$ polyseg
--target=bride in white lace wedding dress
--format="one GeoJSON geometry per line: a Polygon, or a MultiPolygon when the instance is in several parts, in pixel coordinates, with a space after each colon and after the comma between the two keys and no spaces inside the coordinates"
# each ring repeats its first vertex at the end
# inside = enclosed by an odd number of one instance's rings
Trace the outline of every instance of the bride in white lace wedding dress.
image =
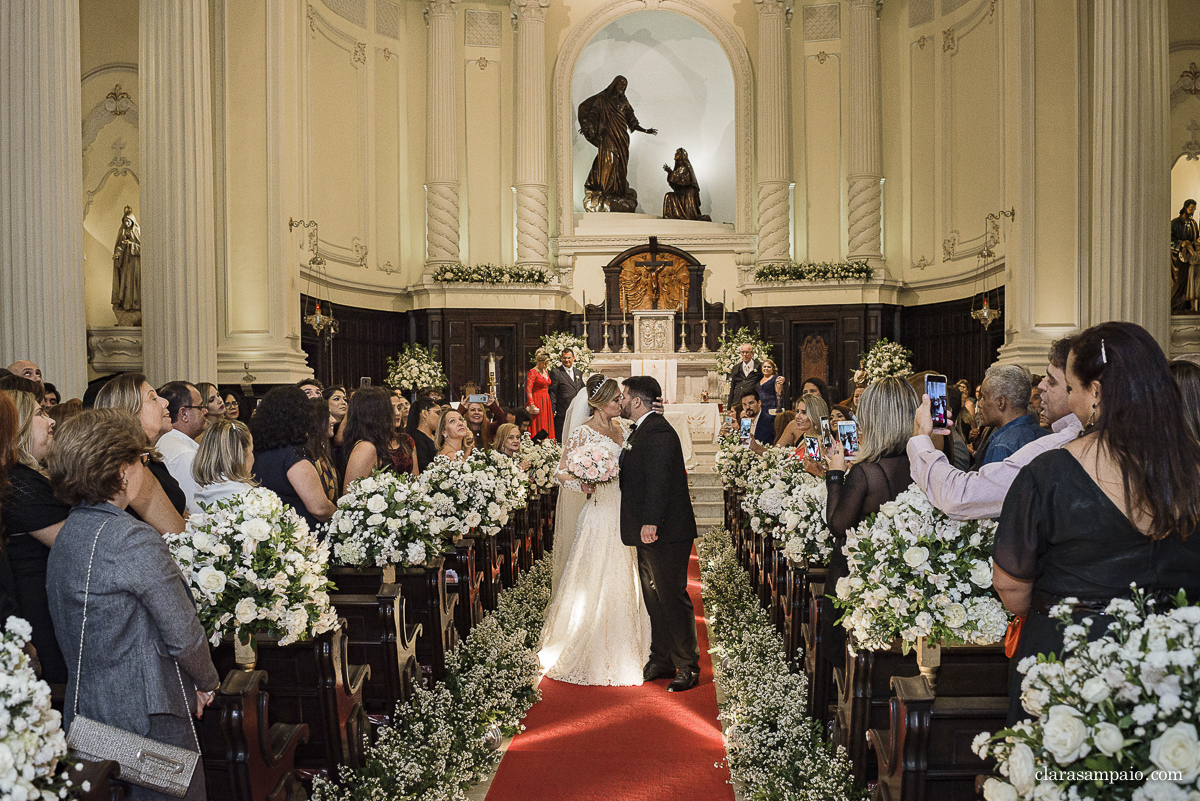
{"type": "Polygon", "coordinates": [[[571,500],[583,500],[585,488],[563,468],[572,451],[585,444],[600,443],[619,458],[626,434],[619,422],[621,392],[618,383],[598,375],[592,376],[572,404],[567,421],[563,459],[557,475],[562,488],[561,495],[578,496],[561,503],[554,542],[555,582],[538,655],[547,677],[574,684],[625,686],[642,684],[642,672],[650,652],[651,633],[650,620],[643,602],[635,549],[623,545],[620,536],[621,492],[617,480],[597,487],[590,500],[585,501],[570,535],[570,518],[563,518],[563,510],[572,507],[571,500]]]}

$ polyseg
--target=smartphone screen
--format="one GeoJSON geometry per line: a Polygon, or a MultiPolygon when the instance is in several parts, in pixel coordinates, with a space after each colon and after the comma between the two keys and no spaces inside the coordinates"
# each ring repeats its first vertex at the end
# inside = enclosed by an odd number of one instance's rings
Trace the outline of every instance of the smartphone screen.
{"type": "Polygon", "coordinates": [[[741,421],[741,439],[743,444],[747,444],[752,438],[752,430],[751,426],[753,421],[749,418],[743,418],[741,421]]]}
{"type": "Polygon", "coordinates": [[[927,375],[926,380],[926,393],[930,398],[931,403],[930,407],[933,427],[936,430],[947,430],[950,424],[947,397],[947,378],[943,375],[927,375]]]}
{"type": "Polygon", "coordinates": [[[838,435],[841,442],[844,453],[848,460],[858,455],[859,445],[857,425],[854,421],[838,421],[838,435]]]}
{"type": "Polygon", "coordinates": [[[488,396],[481,394],[473,394],[468,396],[468,403],[473,403],[488,404],[488,396]]]}
{"type": "Polygon", "coordinates": [[[821,450],[820,441],[815,437],[805,437],[804,456],[809,459],[815,462],[820,461],[821,457],[821,450]]]}
{"type": "Polygon", "coordinates": [[[832,445],[832,438],[830,418],[826,417],[821,417],[821,432],[822,444],[826,449],[832,445]]]}
{"type": "Polygon", "coordinates": [[[370,387],[372,384],[372,378],[368,376],[360,377],[359,387],[370,387]]]}

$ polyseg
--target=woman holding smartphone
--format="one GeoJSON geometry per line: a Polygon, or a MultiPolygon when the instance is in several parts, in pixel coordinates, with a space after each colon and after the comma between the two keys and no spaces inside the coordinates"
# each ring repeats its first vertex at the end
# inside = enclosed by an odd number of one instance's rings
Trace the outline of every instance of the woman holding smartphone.
{"type": "Polygon", "coordinates": [[[803,444],[805,437],[821,437],[821,418],[828,416],[828,408],[820,396],[815,394],[807,394],[797,402],[796,417],[787,427],[774,444],[778,446],[786,446],[793,447],[803,444]]]}
{"type": "MultiPolygon", "coordinates": [[[[886,503],[895,499],[910,483],[909,461],[906,451],[919,401],[915,392],[905,380],[892,376],[875,381],[863,392],[857,414],[859,428],[855,431],[860,447],[856,463],[847,471],[847,459],[841,436],[835,436],[828,451],[827,490],[827,523],[834,538],[833,551],[826,580],[827,595],[822,599],[826,641],[831,644],[826,653],[834,666],[843,666],[845,656],[845,629],[832,623],[838,618],[831,601],[838,579],[848,576],[848,564],[842,549],[845,544],[847,530],[858,525],[886,503]]],[[[838,428],[854,426],[853,422],[844,422],[838,428]]]]}

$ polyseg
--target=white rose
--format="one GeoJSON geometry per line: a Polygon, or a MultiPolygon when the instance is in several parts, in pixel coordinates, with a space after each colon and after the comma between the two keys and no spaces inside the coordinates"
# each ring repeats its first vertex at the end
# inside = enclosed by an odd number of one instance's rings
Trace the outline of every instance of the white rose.
{"type": "Polygon", "coordinates": [[[238,622],[242,624],[247,624],[253,621],[257,616],[258,610],[254,599],[250,598],[242,598],[235,607],[234,615],[238,622]]]}
{"type": "Polygon", "coordinates": [[[956,603],[951,603],[946,608],[944,612],[944,619],[947,625],[955,629],[961,628],[967,620],[967,612],[963,605],[956,603]]]}
{"type": "Polygon", "coordinates": [[[992,569],[988,562],[983,560],[976,560],[972,565],[969,573],[970,581],[979,587],[985,589],[992,586],[992,569]]]}
{"type": "Polygon", "coordinates": [[[920,546],[913,546],[904,551],[903,558],[905,563],[914,568],[918,567],[927,562],[929,553],[927,548],[920,546]]]}
{"type": "Polygon", "coordinates": [[[1055,705],[1050,708],[1043,732],[1043,747],[1052,754],[1060,765],[1067,765],[1084,756],[1090,751],[1087,741],[1087,727],[1081,718],[1080,713],[1072,707],[1064,705],[1055,705]]]}
{"type": "Polygon", "coordinates": [[[384,523],[385,518],[380,514],[371,514],[365,521],[367,526],[376,527],[384,523]]]}
{"type": "Polygon", "coordinates": [[[1169,728],[1150,744],[1150,759],[1160,769],[1166,771],[1177,771],[1182,773],[1182,784],[1191,784],[1200,774],[1200,745],[1195,724],[1180,722],[1169,728]]]}
{"type": "Polygon", "coordinates": [[[990,776],[984,784],[983,793],[985,801],[1017,801],[1018,795],[1016,788],[1010,784],[990,776]]]}
{"type": "Polygon", "coordinates": [[[197,584],[205,594],[212,598],[224,591],[226,584],[226,575],[211,566],[206,566],[199,571],[196,577],[197,584]]]}
{"type": "Polygon", "coordinates": [[[1017,743],[1009,754],[1008,763],[1008,777],[1017,792],[1023,796],[1030,794],[1035,784],[1035,769],[1034,756],[1030,747],[1024,743],[1017,743]]]}
{"type": "Polygon", "coordinates": [[[353,529],[353,523],[348,516],[342,516],[337,522],[337,530],[342,533],[350,533],[353,529]]]}
{"type": "Polygon", "coordinates": [[[1092,704],[1099,703],[1109,697],[1110,689],[1106,681],[1101,677],[1092,677],[1085,681],[1081,689],[1081,695],[1084,700],[1092,704]]]}
{"type": "Polygon", "coordinates": [[[218,542],[212,547],[211,552],[215,557],[222,558],[229,555],[230,549],[226,543],[222,542],[218,542]]]}
{"type": "Polygon", "coordinates": [[[1124,746],[1124,736],[1120,728],[1111,723],[1101,722],[1096,727],[1093,733],[1093,741],[1098,750],[1106,756],[1115,756],[1124,746]]]}
{"type": "Polygon", "coordinates": [[[474,511],[467,513],[464,521],[469,528],[475,528],[482,522],[482,518],[480,514],[474,511]]]}
{"type": "Polygon", "coordinates": [[[197,531],[192,539],[193,546],[198,550],[203,551],[211,551],[217,541],[216,537],[204,531],[197,531]]]}
{"type": "Polygon", "coordinates": [[[192,562],[195,555],[193,549],[187,546],[179,546],[175,552],[175,557],[177,562],[184,564],[192,562]]]}
{"type": "Polygon", "coordinates": [[[376,494],[371,496],[367,501],[366,506],[369,511],[373,513],[381,513],[387,508],[387,504],[384,498],[380,495],[376,494]]]}
{"type": "Polygon", "coordinates": [[[254,518],[244,522],[238,526],[238,530],[248,537],[260,542],[265,541],[270,537],[271,531],[271,525],[264,520],[258,518],[254,518]]]}

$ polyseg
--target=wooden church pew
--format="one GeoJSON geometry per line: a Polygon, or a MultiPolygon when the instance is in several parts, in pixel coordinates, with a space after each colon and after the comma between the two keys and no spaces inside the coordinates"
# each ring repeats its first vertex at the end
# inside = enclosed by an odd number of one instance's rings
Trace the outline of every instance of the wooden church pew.
{"type": "Polygon", "coordinates": [[[330,598],[339,616],[345,620],[349,658],[355,663],[368,665],[372,671],[364,686],[363,703],[369,719],[376,726],[390,723],[397,704],[406,702],[412,697],[414,685],[423,679],[416,655],[416,642],[421,632],[421,624],[407,624],[405,602],[397,584],[383,584],[375,595],[332,594],[330,598]]]}

